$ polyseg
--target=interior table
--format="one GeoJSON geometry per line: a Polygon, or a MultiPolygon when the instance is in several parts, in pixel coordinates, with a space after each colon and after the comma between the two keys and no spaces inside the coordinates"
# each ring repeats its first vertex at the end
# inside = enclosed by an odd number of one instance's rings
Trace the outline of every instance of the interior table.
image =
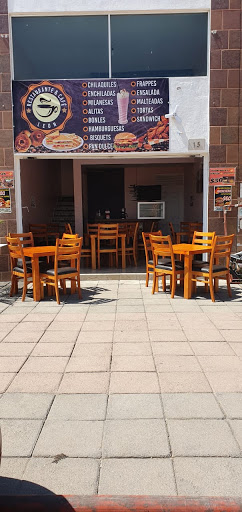
{"type": "MultiPolygon", "coordinates": [[[[97,234],[90,234],[91,246],[91,251],[92,269],[95,270],[96,268],[96,244],[97,234]]],[[[124,233],[119,233],[118,236],[121,240],[122,263],[122,267],[123,269],[126,268],[126,263],[125,244],[126,234],[124,233]]]]}
{"type": "MultiPolygon", "coordinates": [[[[175,255],[180,255],[184,256],[184,298],[190,299],[192,294],[192,261],[195,254],[211,253],[213,247],[209,246],[203,246],[196,244],[190,244],[183,243],[179,244],[173,244],[173,251],[175,255]]],[[[156,253],[159,254],[159,250],[157,250],[156,253]]],[[[162,255],[164,255],[164,251],[162,251],[162,255]]]]}

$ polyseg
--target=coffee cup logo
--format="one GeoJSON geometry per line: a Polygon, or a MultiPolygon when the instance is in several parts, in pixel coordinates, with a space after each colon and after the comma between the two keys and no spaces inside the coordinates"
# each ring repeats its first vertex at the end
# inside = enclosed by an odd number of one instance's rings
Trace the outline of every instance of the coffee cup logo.
{"type": "Polygon", "coordinates": [[[45,133],[48,133],[57,129],[62,130],[68,120],[72,117],[71,106],[71,98],[65,91],[62,85],[58,84],[54,84],[48,81],[44,81],[39,84],[31,84],[28,88],[27,93],[21,98],[22,108],[22,118],[26,120],[31,130],[39,129],[45,133]]]}

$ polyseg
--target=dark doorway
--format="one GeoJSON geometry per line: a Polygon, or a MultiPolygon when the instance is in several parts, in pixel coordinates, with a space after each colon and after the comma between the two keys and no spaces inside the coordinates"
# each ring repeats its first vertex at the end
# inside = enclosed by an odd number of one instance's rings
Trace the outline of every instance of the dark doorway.
{"type": "Polygon", "coordinates": [[[98,211],[100,210],[102,217],[105,218],[105,210],[109,210],[111,219],[121,219],[121,211],[124,206],[124,168],[100,168],[93,170],[88,169],[87,176],[88,206],[88,221],[91,222],[95,220],[98,211]]]}

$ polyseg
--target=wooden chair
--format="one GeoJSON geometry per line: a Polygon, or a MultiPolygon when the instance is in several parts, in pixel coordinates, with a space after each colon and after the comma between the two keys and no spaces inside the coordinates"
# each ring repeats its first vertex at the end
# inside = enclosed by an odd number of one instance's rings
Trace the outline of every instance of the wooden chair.
{"type": "Polygon", "coordinates": [[[198,270],[192,270],[192,281],[196,283],[200,281],[204,282],[209,285],[211,300],[215,303],[214,288],[214,280],[219,279],[225,279],[227,283],[227,288],[229,297],[233,296],[231,295],[230,281],[230,272],[229,268],[230,256],[233,242],[234,234],[227,236],[215,236],[209,264],[204,263],[204,265],[198,270]],[[221,265],[221,258],[224,261],[221,265]]]}
{"type": "MultiPolygon", "coordinates": [[[[146,264],[146,287],[148,286],[149,280],[149,274],[153,274],[154,270],[154,263],[153,258],[152,249],[149,236],[151,234],[149,233],[142,232],[143,244],[145,252],[146,264]]],[[[155,236],[162,236],[162,231],[158,231],[158,232],[151,233],[155,236]]]]}
{"type": "MultiPolygon", "coordinates": [[[[192,244],[208,246],[212,246],[214,241],[215,236],[215,232],[208,232],[194,231],[192,240],[192,244]]],[[[194,258],[192,263],[192,268],[195,270],[199,270],[206,263],[198,259],[194,258]]]]}
{"type": "Polygon", "coordinates": [[[24,301],[26,296],[28,281],[30,277],[32,283],[32,266],[31,268],[26,265],[26,262],[21,241],[18,237],[12,237],[8,236],[6,238],[9,252],[10,256],[11,270],[11,283],[10,296],[18,292],[18,279],[23,279],[24,280],[22,297],[22,301],[24,301]],[[18,264],[19,259],[21,264],[18,264]]]}
{"type": "Polygon", "coordinates": [[[97,249],[98,269],[100,269],[100,258],[101,254],[107,253],[111,255],[111,254],[115,254],[116,262],[116,266],[118,269],[118,224],[98,224],[97,245],[97,249]]]}
{"type": "Polygon", "coordinates": [[[172,222],[169,222],[169,226],[171,235],[172,243],[175,244],[176,242],[176,234],[174,229],[173,224],[172,222]]]}
{"type": "Polygon", "coordinates": [[[54,268],[48,270],[40,274],[41,290],[41,296],[44,297],[44,284],[54,287],[56,296],[57,303],[60,304],[58,284],[60,280],[65,294],[66,290],[65,283],[66,279],[73,281],[77,284],[79,300],[81,298],[80,275],[80,262],[82,242],[83,238],[75,238],[71,239],[56,240],[56,248],[55,253],[54,268]],[[74,266],[69,266],[65,267],[59,266],[63,262],[68,262],[73,263],[74,266]]]}
{"type": "Polygon", "coordinates": [[[65,223],[65,234],[69,234],[72,235],[73,233],[72,228],[70,224],[71,223],[65,223]]]}
{"type": "Polygon", "coordinates": [[[33,236],[34,240],[38,240],[39,243],[36,245],[43,245],[43,243],[46,245],[48,245],[48,241],[47,224],[29,224],[29,232],[30,230],[33,234],[33,236]]]}
{"type": "Polygon", "coordinates": [[[174,298],[176,287],[177,279],[178,275],[182,281],[184,278],[183,262],[175,261],[173,250],[172,243],[170,235],[166,236],[155,236],[150,233],[150,240],[152,248],[153,257],[154,265],[153,280],[152,295],[156,291],[158,291],[158,278],[161,276],[163,279],[163,291],[167,290],[166,289],[166,275],[170,275],[171,298],[174,298]],[[159,263],[158,259],[159,257],[168,258],[170,259],[170,263],[164,262],[159,263]]]}
{"type": "MultiPolygon", "coordinates": [[[[126,257],[127,255],[131,264],[131,256],[133,257],[135,266],[137,266],[137,245],[138,247],[137,240],[139,223],[137,222],[133,222],[131,223],[127,223],[127,234],[125,251],[126,257]]],[[[119,254],[121,254],[121,249],[119,249],[119,254]]]]}
{"type": "Polygon", "coordinates": [[[189,228],[188,243],[192,243],[193,235],[195,231],[200,232],[202,232],[201,231],[203,227],[202,223],[198,222],[190,222],[189,224],[189,228]]]}

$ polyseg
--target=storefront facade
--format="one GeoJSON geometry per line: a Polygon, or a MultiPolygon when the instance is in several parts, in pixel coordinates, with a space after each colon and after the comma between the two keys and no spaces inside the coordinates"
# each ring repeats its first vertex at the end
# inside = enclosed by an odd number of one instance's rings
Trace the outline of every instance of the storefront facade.
{"type": "MultiPolygon", "coordinates": [[[[2,128],[0,132],[1,157],[0,170],[14,170],[15,189],[11,191],[11,211],[0,214],[2,222],[0,226],[1,242],[7,232],[27,230],[30,222],[46,222],[52,219],[53,208],[60,198],[74,197],[75,231],[82,235],[87,220],[93,220],[99,210],[111,209],[113,218],[119,218],[124,206],[129,218],[136,218],[138,195],[144,193],[154,201],[156,197],[165,202],[165,218],[159,222],[162,230],[168,233],[168,222],[172,221],[177,228],[180,220],[203,221],[203,228],[223,233],[223,212],[214,211],[214,187],[209,187],[209,167],[236,167],[236,183],[232,188],[234,204],[240,195],[239,144],[239,69],[238,54],[240,45],[238,20],[239,2],[230,0],[201,0],[197,2],[175,0],[168,2],[151,0],[148,9],[137,0],[131,6],[124,1],[121,10],[113,7],[112,2],[82,2],[81,8],[75,0],[68,2],[68,10],[57,0],[52,2],[42,1],[40,6],[33,1],[9,0],[8,5],[0,1],[3,32],[0,47],[2,67],[2,128]],[[13,136],[10,82],[13,78],[14,130],[13,136]],[[7,24],[8,19],[10,31],[10,52],[7,43],[8,39],[7,24]],[[49,123],[43,123],[43,113],[48,114],[49,123]],[[101,201],[107,189],[106,203],[101,201]]],[[[227,214],[229,232],[236,233],[237,248],[241,242],[238,224],[238,209],[233,207],[227,214]]],[[[8,259],[6,254],[0,253],[0,278],[7,277],[8,259]]]]}

